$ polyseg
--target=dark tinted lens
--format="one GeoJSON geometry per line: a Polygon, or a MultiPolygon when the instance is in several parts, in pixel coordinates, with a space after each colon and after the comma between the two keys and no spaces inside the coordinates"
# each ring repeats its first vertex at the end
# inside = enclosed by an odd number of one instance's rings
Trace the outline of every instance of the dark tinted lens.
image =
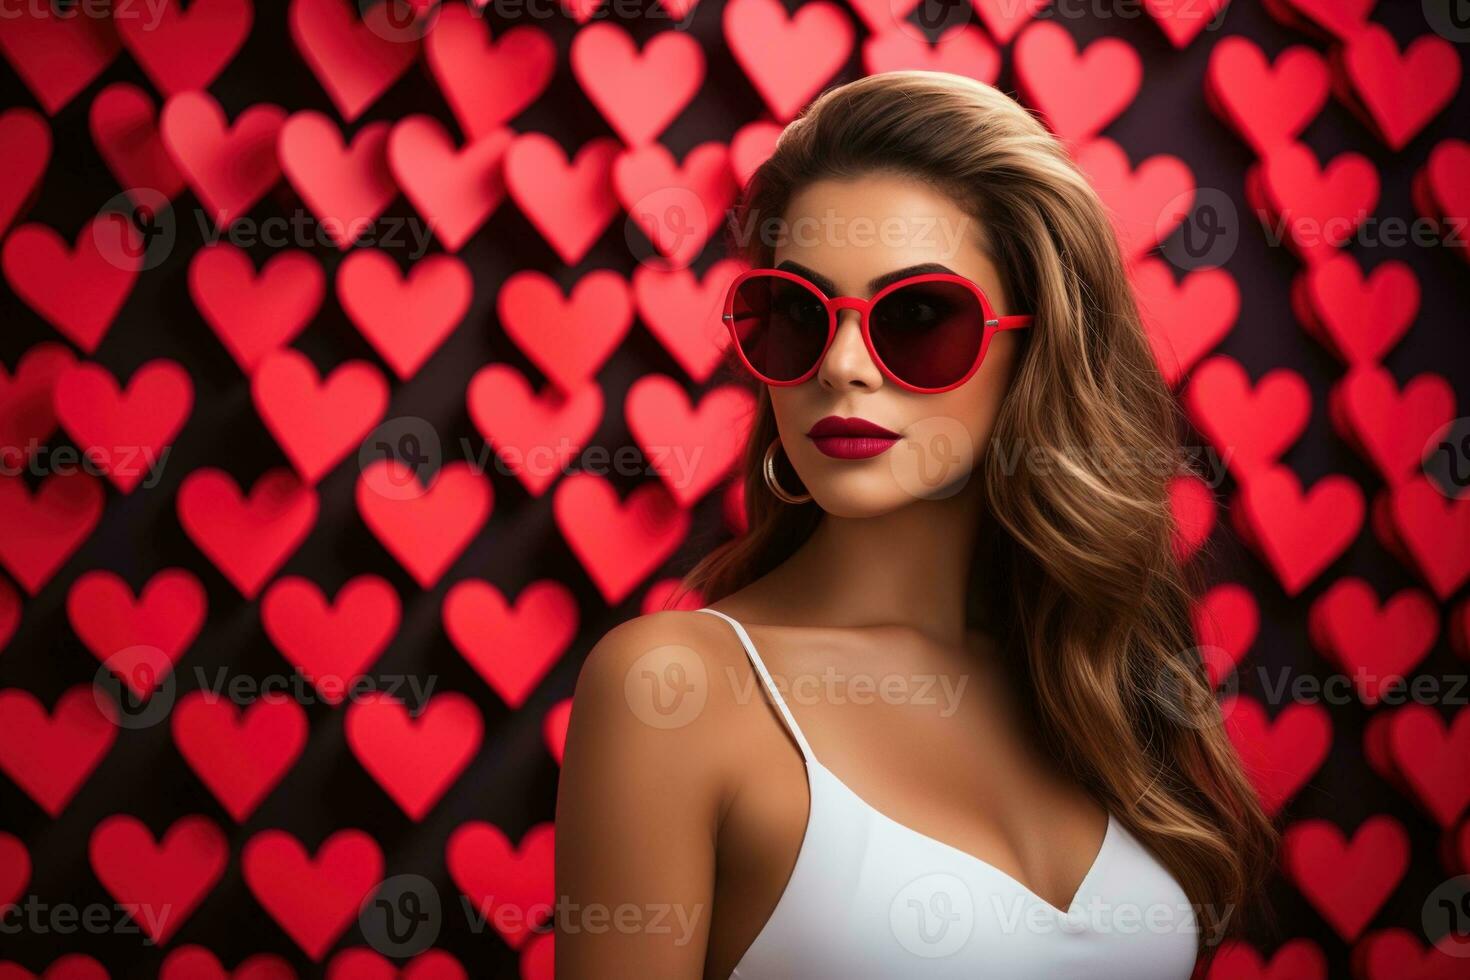
{"type": "Polygon", "coordinates": [[[873,344],[879,356],[892,373],[911,385],[926,388],[943,388],[960,380],[975,362],[984,334],[984,315],[978,299],[973,292],[961,285],[947,282],[921,282],[894,290],[876,304],[870,314],[870,327],[873,344]]]}
{"type": "Polygon", "coordinates": [[[748,278],[737,288],[733,309],[736,334],[745,357],[758,372],[773,380],[788,381],[798,378],[816,364],[826,343],[829,325],[827,310],[820,296],[804,284],[778,276],[759,275],[748,278]]]}

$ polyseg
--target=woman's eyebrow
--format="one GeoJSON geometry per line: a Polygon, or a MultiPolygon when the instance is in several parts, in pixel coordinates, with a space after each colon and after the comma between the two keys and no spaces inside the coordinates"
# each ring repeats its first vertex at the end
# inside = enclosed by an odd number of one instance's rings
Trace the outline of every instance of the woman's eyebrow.
{"type": "Polygon", "coordinates": [[[793,260],[788,259],[781,262],[776,268],[785,271],[792,272],[803,277],[815,285],[829,296],[834,296],[837,292],[835,284],[832,280],[793,260]]]}
{"type": "Polygon", "coordinates": [[[930,262],[915,265],[883,274],[869,281],[868,286],[871,295],[890,284],[911,276],[932,273],[956,274],[951,269],[939,263],[930,262]]]}

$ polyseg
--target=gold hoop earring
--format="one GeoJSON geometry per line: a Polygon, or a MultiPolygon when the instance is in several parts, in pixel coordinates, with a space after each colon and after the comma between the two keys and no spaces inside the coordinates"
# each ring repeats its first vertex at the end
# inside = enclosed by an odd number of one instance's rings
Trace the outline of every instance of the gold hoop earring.
{"type": "Polygon", "coordinates": [[[812,500],[810,493],[800,496],[794,495],[785,490],[780,484],[775,471],[775,455],[782,442],[778,436],[768,447],[764,455],[764,464],[763,469],[765,482],[773,495],[783,502],[790,504],[800,504],[812,500]]]}

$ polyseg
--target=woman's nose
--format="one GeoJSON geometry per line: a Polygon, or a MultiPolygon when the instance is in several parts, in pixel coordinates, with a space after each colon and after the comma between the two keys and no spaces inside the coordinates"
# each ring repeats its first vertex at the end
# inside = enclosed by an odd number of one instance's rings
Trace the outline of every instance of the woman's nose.
{"type": "Polygon", "coordinates": [[[838,324],[834,338],[824,357],[817,376],[823,386],[835,390],[846,388],[876,389],[882,385],[882,375],[874,363],[862,336],[859,311],[852,309],[845,309],[838,312],[838,324]]]}

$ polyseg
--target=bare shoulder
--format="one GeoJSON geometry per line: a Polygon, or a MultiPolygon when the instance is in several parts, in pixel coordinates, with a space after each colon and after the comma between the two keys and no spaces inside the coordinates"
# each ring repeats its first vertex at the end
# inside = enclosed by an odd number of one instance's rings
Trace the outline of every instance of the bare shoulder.
{"type": "Polygon", "coordinates": [[[568,737],[568,761],[581,748],[610,740],[633,760],[679,759],[682,769],[704,769],[708,775],[731,762],[732,735],[743,722],[749,667],[732,625],[708,613],[672,610],[652,613],[627,620],[607,632],[588,653],[576,685],[568,737]]]}

